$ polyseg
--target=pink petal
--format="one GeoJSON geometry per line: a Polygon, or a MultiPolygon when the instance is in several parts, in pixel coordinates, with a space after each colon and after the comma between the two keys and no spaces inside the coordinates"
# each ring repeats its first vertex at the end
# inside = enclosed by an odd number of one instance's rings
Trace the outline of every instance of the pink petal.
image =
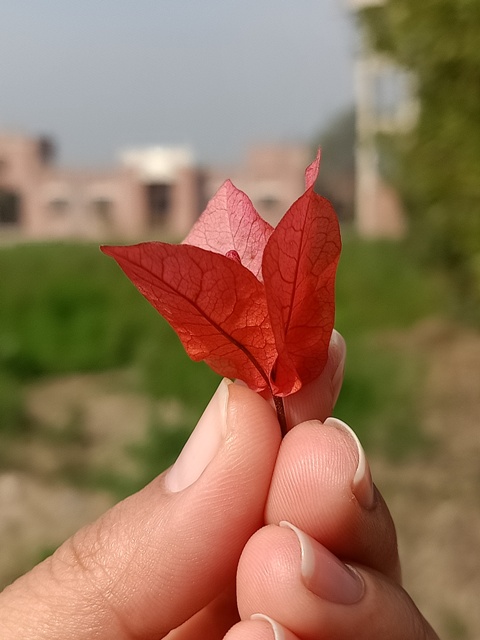
{"type": "Polygon", "coordinates": [[[206,209],[183,242],[183,244],[192,245],[224,255],[233,249],[237,252],[244,267],[251,271],[258,279],[262,280],[261,268],[263,251],[267,241],[273,231],[273,227],[260,217],[247,195],[235,187],[228,179],[219,189],[208,204],[206,209]]]}
{"type": "Polygon", "coordinates": [[[316,158],[307,168],[305,172],[305,180],[306,190],[314,186],[318,176],[320,167],[321,155],[321,149],[318,149],[316,158]]]}

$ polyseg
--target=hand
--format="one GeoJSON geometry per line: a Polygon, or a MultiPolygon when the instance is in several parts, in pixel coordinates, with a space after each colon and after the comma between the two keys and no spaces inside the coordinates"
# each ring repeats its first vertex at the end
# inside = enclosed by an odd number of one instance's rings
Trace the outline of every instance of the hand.
{"type": "Polygon", "coordinates": [[[401,586],[401,576],[394,525],[384,501],[373,485],[369,468],[360,444],[347,425],[330,417],[322,426],[317,421],[304,422],[287,434],[280,448],[266,505],[266,526],[254,534],[247,543],[239,563],[237,585],[237,599],[242,620],[226,635],[225,640],[341,640],[432,640],[439,639],[401,586]]]}
{"type": "MultiPolygon", "coordinates": [[[[372,504],[360,505],[370,491],[368,471],[352,490],[351,483],[358,460],[358,449],[351,436],[335,424],[306,423],[295,428],[282,442],[274,411],[267,402],[247,388],[222,382],[174,467],[68,540],[55,554],[0,594],[0,637],[4,640],[108,640],[158,639],[183,640],[201,638],[229,638],[274,638],[271,624],[264,619],[248,620],[252,612],[266,614],[277,620],[277,638],[281,638],[280,624],[291,631],[284,631],[285,640],[329,637],[362,638],[434,638],[426,623],[398,585],[398,564],[393,526],[379,495],[372,504]],[[299,533],[303,545],[314,545],[313,557],[324,564],[329,550],[356,567],[362,578],[351,578],[352,586],[346,592],[356,603],[333,604],[346,593],[338,588],[341,565],[330,565],[330,575],[323,566],[321,574],[330,578],[326,583],[315,581],[316,596],[304,586],[311,583],[301,578],[300,545],[294,529],[277,526],[285,518],[311,536],[299,533]],[[235,625],[239,618],[234,584],[238,568],[238,604],[242,621],[235,625]]],[[[295,421],[329,414],[339,389],[343,367],[343,342],[335,335],[330,348],[329,362],[321,380],[304,389],[304,400],[287,407],[287,414],[295,421]]]]}

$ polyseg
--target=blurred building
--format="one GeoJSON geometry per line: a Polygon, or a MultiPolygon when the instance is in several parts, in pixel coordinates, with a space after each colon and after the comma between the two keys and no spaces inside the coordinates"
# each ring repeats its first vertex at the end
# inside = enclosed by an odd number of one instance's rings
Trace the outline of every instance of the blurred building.
{"type": "Polygon", "coordinates": [[[51,141],[19,135],[0,135],[0,235],[33,239],[81,238],[86,239],[99,239],[108,237],[131,238],[141,237],[154,230],[165,228],[173,233],[196,216],[199,204],[197,189],[191,186],[196,180],[198,171],[187,163],[180,164],[165,150],[157,150],[158,164],[167,166],[155,173],[156,167],[154,163],[149,173],[148,159],[133,154],[127,155],[124,162],[110,170],[68,170],[56,166],[54,162],[55,149],[51,141]]]}
{"type": "Polygon", "coordinates": [[[200,167],[195,163],[192,153],[183,147],[154,146],[127,150],[121,153],[118,166],[108,171],[68,170],[55,165],[55,147],[50,139],[0,133],[0,240],[84,239],[101,240],[113,238],[135,240],[152,237],[179,239],[186,234],[210,198],[225,179],[230,178],[237,187],[247,192],[261,215],[275,224],[304,189],[304,172],[311,159],[311,152],[306,145],[275,145],[254,147],[249,151],[244,165],[230,170],[200,167]]]}
{"type": "Polygon", "coordinates": [[[313,160],[311,147],[305,145],[257,145],[250,148],[247,152],[245,163],[238,167],[234,167],[229,170],[210,170],[207,175],[206,190],[210,198],[225,179],[229,178],[237,187],[248,195],[256,209],[263,218],[275,226],[291,205],[305,191],[305,169],[313,160]]]}
{"type": "MultiPolygon", "coordinates": [[[[356,170],[355,222],[359,234],[364,237],[401,237],[406,232],[406,218],[396,191],[382,178],[381,159],[377,148],[376,139],[379,134],[400,134],[412,128],[416,122],[419,104],[415,98],[415,80],[412,74],[394,64],[391,60],[374,52],[360,26],[358,49],[355,56],[356,170]]],[[[354,11],[360,11],[368,7],[385,4],[386,0],[349,0],[350,8],[354,11]]]]}

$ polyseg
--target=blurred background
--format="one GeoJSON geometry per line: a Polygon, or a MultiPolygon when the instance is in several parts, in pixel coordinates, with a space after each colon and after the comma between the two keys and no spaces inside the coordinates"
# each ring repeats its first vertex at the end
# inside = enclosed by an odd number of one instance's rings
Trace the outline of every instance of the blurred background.
{"type": "Polygon", "coordinates": [[[261,214],[274,224],[303,189],[303,171],[321,144],[323,156],[317,190],[334,202],[341,221],[344,245],[337,286],[337,326],[348,342],[346,382],[334,413],[355,427],[370,456],[375,480],[389,503],[398,527],[406,587],[443,639],[480,638],[480,506],[478,496],[480,477],[480,48],[480,4],[475,0],[321,0],[237,0],[83,1],[12,2],[0,24],[0,380],[0,588],[52,552],[63,539],[119,499],[144,485],[173,461],[219,381],[207,367],[190,362],[172,331],[98,248],[99,241],[180,240],[226,177],[248,193],[261,214]]]}

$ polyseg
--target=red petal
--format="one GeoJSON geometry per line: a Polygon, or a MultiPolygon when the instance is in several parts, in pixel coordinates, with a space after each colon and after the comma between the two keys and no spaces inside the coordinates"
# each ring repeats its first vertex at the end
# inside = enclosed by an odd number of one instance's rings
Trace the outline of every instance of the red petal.
{"type": "Polygon", "coordinates": [[[247,195],[235,187],[228,179],[220,188],[208,204],[206,209],[197,221],[183,243],[195,246],[225,255],[228,251],[233,250],[237,251],[243,265],[248,269],[261,281],[261,271],[262,255],[267,241],[273,231],[273,227],[260,217],[247,195]]]}
{"type": "Polygon", "coordinates": [[[234,260],[193,246],[151,242],[130,246],[102,247],[102,251],[115,259],[126,274],[145,297],[174,328],[190,357],[195,360],[204,360],[218,373],[223,376],[240,378],[250,387],[257,391],[265,389],[268,384],[268,373],[276,356],[275,346],[267,311],[264,286],[246,269],[234,260]]]}
{"type": "Polygon", "coordinates": [[[332,206],[326,199],[319,196],[310,187],[292,206],[282,219],[270,238],[264,251],[263,270],[268,308],[279,356],[272,373],[272,388],[277,395],[287,395],[296,391],[304,384],[318,376],[325,365],[328,353],[328,346],[334,323],[334,288],[335,274],[341,247],[340,233],[337,217],[332,206]]]}
{"type": "Polygon", "coordinates": [[[307,168],[305,172],[305,185],[306,190],[314,186],[318,176],[319,172],[321,157],[321,149],[318,149],[316,158],[307,168]]]}

